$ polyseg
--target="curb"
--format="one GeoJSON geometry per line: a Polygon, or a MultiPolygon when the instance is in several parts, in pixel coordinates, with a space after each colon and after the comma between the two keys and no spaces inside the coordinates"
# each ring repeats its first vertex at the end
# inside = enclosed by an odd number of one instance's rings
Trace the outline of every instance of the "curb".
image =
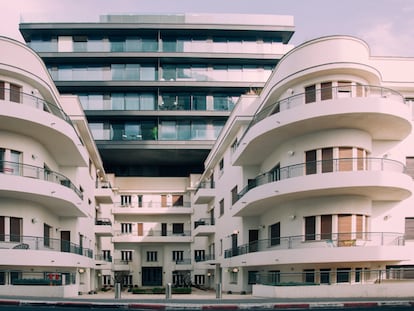
{"type": "MultiPolygon", "coordinates": [[[[331,302],[299,303],[284,303],[268,304],[264,303],[240,304],[203,304],[191,303],[179,305],[179,310],[199,310],[203,311],[216,310],[256,310],[260,309],[265,310],[273,309],[278,310],[297,310],[320,309],[347,309],[389,307],[414,307],[414,301],[386,301],[384,302],[343,302],[339,303],[331,302]]],[[[81,309],[86,308],[117,309],[150,310],[173,311],[178,311],[177,304],[143,303],[107,303],[103,302],[97,303],[93,302],[61,301],[56,302],[15,300],[0,300],[0,306],[30,306],[34,307],[38,306],[49,307],[67,307],[81,309]]]]}

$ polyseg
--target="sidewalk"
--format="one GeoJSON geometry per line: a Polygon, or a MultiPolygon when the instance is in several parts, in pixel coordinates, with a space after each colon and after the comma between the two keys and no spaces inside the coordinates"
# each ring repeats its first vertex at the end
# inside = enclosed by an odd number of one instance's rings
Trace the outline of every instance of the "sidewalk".
{"type": "Polygon", "coordinates": [[[255,310],[260,309],[262,310],[321,309],[362,308],[389,307],[405,307],[408,309],[414,308],[414,298],[400,299],[366,299],[360,298],[340,299],[283,299],[254,297],[250,295],[231,294],[223,293],[221,298],[217,299],[215,291],[205,291],[194,289],[192,294],[174,294],[167,300],[165,294],[134,294],[127,292],[122,292],[120,298],[116,299],[114,291],[104,292],[99,292],[96,294],[87,294],[69,298],[31,297],[20,297],[4,296],[0,297],[0,308],[5,305],[40,307],[39,306],[85,308],[102,308],[146,310],[163,310],[167,311],[188,310],[255,310]]]}

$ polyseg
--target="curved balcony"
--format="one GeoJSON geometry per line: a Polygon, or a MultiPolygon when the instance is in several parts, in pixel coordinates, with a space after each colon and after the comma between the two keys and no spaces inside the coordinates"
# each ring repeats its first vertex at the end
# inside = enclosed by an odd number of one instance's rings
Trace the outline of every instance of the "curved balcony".
{"type": "Polygon", "coordinates": [[[53,213],[60,216],[84,217],[88,214],[82,209],[83,193],[74,185],[70,179],[59,173],[39,167],[24,164],[15,162],[4,161],[0,161],[0,196],[5,197],[36,202],[47,208],[53,213]]]}
{"type": "Polygon", "coordinates": [[[259,175],[254,180],[249,180],[249,184],[238,193],[237,200],[233,206],[233,216],[247,216],[260,215],[268,210],[274,208],[275,204],[292,200],[305,199],[320,196],[355,195],[369,197],[373,200],[389,200],[398,201],[408,198],[412,193],[412,178],[405,173],[405,166],[398,161],[382,158],[341,158],[331,160],[307,162],[288,166],[259,175]]]}
{"type": "Polygon", "coordinates": [[[256,114],[248,128],[240,140],[238,146],[233,155],[234,165],[256,165],[262,163],[274,150],[275,146],[289,139],[314,132],[332,129],[349,128],[362,130],[370,134],[372,139],[383,140],[400,140],[406,137],[411,131],[411,113],[410,108],[399,93],[383,87],[357,85],[350,88],[348,92],[342,92],[343,89],[338,87],[326,88],[291,96],[266,107],[256,114]],[[260,153],[255,152],[260,149],[260,153]]]}
{"type": "Polygon", "coordinates": [[[80,148],[82,142],[73,126],[72,122],[60,107],[47,102],[41,98],[28,94],[7,89],[0,89],[0,102],[2,106],[0,113],[0,129],[25,135],[29,135],[45,146],[55,160],[62,165],[74,165],[83,166],[87,165],[88,161],[87,153],[80,148]]]}
{"type": "Polygon", "coordinates": [[[71,266],[66,263],[63,265],[65,254],[70,254],[71,258],[73,255],[82,256],[93,259],[93,252],[92,250],[73,243],[69,241],[45,237],[14,235],[1,235],[0,237],[0,252],[3,265],[21,265],[44,266],[49,266],[54,264],[50,259],[54,259],[56,264],[57,261],[61,261],[63,266],[71,266]],[[46,261],[45,258],[51,258],[46,261]]]}
{"type": "Polygon", "coordinates": [[[199,184],[194,195],[194,200],[195,204],[206,204],[208,203],[215,198],[216,193],[214,181],[203,181],[199,183],[199,184]]]}
{"type": "Polygon", "coordinates": [[[269,239],[259,240],[225,250],[224,258],[232,258],[232,264],[236,266],[235,259],[242,261],[250,262],[255,261],[255,264],[262,265],[269,265],[289,263],[290,264],[299,264],[315,262],[348,262],[371,261],[398,260],[404,260],[409,258],[409,252],[405,252],[405,242],[403,233],[383,232],[348,232],[346,233],[338,233],[305,235],[282,237],[276,237],[269,239]],[[396,249],[393,253],[387,250],[396,249]]]}

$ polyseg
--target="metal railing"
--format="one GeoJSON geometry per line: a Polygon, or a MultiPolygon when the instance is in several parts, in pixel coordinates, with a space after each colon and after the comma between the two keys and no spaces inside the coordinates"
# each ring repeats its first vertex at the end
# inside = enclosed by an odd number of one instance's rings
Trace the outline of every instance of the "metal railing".
{"type": "Polygon", "coordinates": [[[215,185],[214,181],[201,181],[198,185],[196,191],[196,192],[200,189],[215,189],[215,185]]]}
{"type": "Polygon", "coordinates": [[[209,218],[200,218],[200,219],[194,222],[194,228],[197,228],[199,226],[205,226],[203,225],[210,226],[215,225],[215,219],[209,218]]]}
{"type": "Polygon", "coordinates": [[[107,225],[111,226],[112,225],[112,221],[108,218],[97,218],[95,221],[95,225],[107,225]]]}
{"type": "Polygon", "coordinates": [[[213,260],[215,260],[215,255],[213,254],[204,254],[206,255],[196,256],[195,258],[195,262],[203,262],[213,260]]]}
{"type": "Polygon", "coordinates": [[[133,203],[123,204],[119,201],[114,204],[119,208],[127,208],[125,209],[131,208],[135,209],[146,208],[191,208],[191,202],[170,203],[166,203],[162,201],[154,201],[138,203],[133,203]]]}
{"type": "Polygon", "coordinates": [[[13,90],[5,88],[0,88],[0,96],[0,100],[8,100],[17,104],[22,104],[44,111],[52,114],[67,122],[72,125],[73,125],[70,119],[62,109],[56,105],[50,103],[41,98],[37,97],[33,95],[13,90]]]}
{"type": "Polygon", "coordinates": [[[0,173],[14,175],[42,180],[56,183],[71,189],[83,200],[83,193],[65,176],[61,174],[45,168],[25,164],[17,162],[5,161],[0,161],[0,173]]]}
{"type": "Polygon", "coordinates": [[[184,259],[176,260],[175,259],[175,263],[178,265],[191,265],[191,259],[189,258],[182,258],[184,259]]]}
{"type": "Polygon", "coordinates": [[[261,121],[269,117],[282,111],[291,109],[299,106],[303,106],[307,104],[324,102],[326,100],[333,100],[331,99],[339,100],[349,98],[393,98],[403,104],[406,104],[403,96],[399,93],[391,89],[378,86],[364,85],[357,84],[357,85],[342,86],[323,88],[297,94],[291,96],[278,101],[270,105],[256,113],[245,132],[243,134],[237,145],[238,146],[242,143],[243,139],[252,126],[261,121]]]}
{"type": "Polygon", "coordinates": [[[165,236],[172,237],[187,236],[187,237],[191,236],[191,231],[189,230],[185,230],[182,232],[174,232],[170,230],[165,231],[159,230],[149,230],[141,232],[134,231],[134,230],[130,232],[123,232],[118,230],[114,232],[115,236],[127,236],[148,237],[158,237],[165,236]]]}
{"type": "Polygon", "coordinates": [[[264,173],[249,181],[248,185],[243,188],[237,195],[236,201],[242,197],[250,190],[262,185],[286,179],[308,175],[320,174],[336,172],[363,171],[392,171],[404,174],[406,169],[403,163],[391,159],[381,158],[340,158],[338,159],[312,161],[291,165],[271,170],[271,171],[264,173]]]}
{"type": "Polygon", "coordinates": [[[95,256],[95,260],[105,261],[108,262],[112,262],[112,256],[107,256],[103,254],[98,254],[96,255],[95,256]]]}
{"type": "Polygon", "coordinates": [[[83,247],[77,244],[64,240],[45,237],[28,236],[18,235],[8,235],[0,234],[0,249],[12,249],[50,251],[64,252],[76,254],[88,257],[93,259],[93,252],[91,249],[83,247]]]}
{"type": "Polygon", "coordinates": [[[251,283],[272,286],[299,286],[339,284],[356,283],[364,283],[379,284],[386,281],[409,280],[414,281],[414,269],[405,267],[393,267],[395,268],[379,269],[372,269],[374,270],[360,268],[354,269],[349,268],[323,269],[320,270],[312,269],[300,272],[281,272],[277,271],[257,272],[254,276],[254,280],[250,280],[251,283]]]}
{"type": "Polygon", "coordinates": [[[0,270],[0,273],[4,274],[4,278],[0,279],[0,285],[15,285],[42,286],[52,286],[70,285],[76,283],[76,273],[67,271],[62,271],[59,269],[54,269],[53,268],[54,272],[48,271],[36,271],[14,270],[0,270]]]}
{"type": "Polygon", "coordinates": [[[384,246],[386,245],[401,246],[405,246],[405,241],[404,234],[400,233],[384,232],[348,232],[346,233],[334,233],[316,234],[302,235],[283,237],[274,237],[274,238],[258,240],[225,250],[224,257],[229,258],[250,253],[264,251],[293,249],[319,247],[327,248],[344,247],[384,246]]]}

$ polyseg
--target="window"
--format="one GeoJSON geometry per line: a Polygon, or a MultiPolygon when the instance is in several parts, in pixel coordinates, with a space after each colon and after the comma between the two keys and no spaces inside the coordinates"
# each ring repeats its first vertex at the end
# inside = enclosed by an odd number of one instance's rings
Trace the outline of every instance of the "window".
{"type": "Polygon", "coordinates": [[[138,200],[138,207],[141,207],[139,208],[143,207],[143,195],[139,195],[137,196],[138,200]]]}
{"type": "Polygon", "coordinates": [[[330,284],[330,271],[332,270],[328,269],[320,269],[320,283],[323,284],[330,284]]]}
{"type": "Polygon", "coordinates": [[[184,234],[184,224],[182,223],[174,223],[172,224],[173,228],[173,234],[184,234]]]}
{"type": "Polygon", "coordinates": [[[269,229],[270,231],[270,246],[279,245],[280,245],[280,222],[274,224],[272,224],[269,229]]]}
{"type": "Polygon", "coordinates": [[[321,100],[325,100],[332,99],[332,82],[325,82],[321,83],[321,100]]]}
{"type": "Polygon", "coordinates": [[[306,151],[305,155],[306,169],[306,175],[312,174],[316,174],[317,172],[317,167],[316,163],[317,157],[316,159],[317,153],[316,155],[316,150],[309,150],[311,151],[306,151]]]}
{"type": "Polygon", "coordinates": [[[158,261],[157,258],[157,251],[147,251],[146,257],[147,261],[148,262],[154,262],[158,261]]]}
{"type": "Polygon", "coordinates": [[[130,223],[121,223],[121,233],[125,234],[132,233],[132,224],[130,223]]]}
{"type": "Polygon", "coordinates": [[[5,85],[4,81],[0,81],[0,100],[4,100],[5,98],[5,85]]]}
{"type": "Polygon", "coordinates": [[[315,270],[313,269],[305,269],[304,272],[304,282],[307,283],[315,283],[315,270]]]}
{"type": "Polygon", "coordinates": [[[133,276],[131,275],[124,275],[122,281],[122,285],[125,286],[132,286],[133,284],[133,276]]]}
{"type": "Polygon", "coordinates": [[[361,281],[362,272],[362,268],[356,268],[355,271],[355,283],[360,283],[361,281]]]}
{"type": "Polygon", "coordinates": [[[338,98],[349,97],[351,97],[351,93],[352,87],[351,82],[347,81],[338,81],[338,98]]]}
{"type": "Polygon", "coordinates": [[[333,148],[323,148],[322,151],[322,173],[331,172],[333,172],[333,148]]]}
{"type": "Polygon", "coordinates": [[[405,218],[405,239],[408,239],[413,240],[414,238],[414,218],[408,217],[409,218],[405,218]]]}
{"type": "Polygon", "coordinates": [[[238,200],[238,187],[237,185],[231,190],[232,204],[235,204],[238,200]]]}
{"type": "Polygon", "coordinates": [[[238,278],[238,270],[239,269],[235,268],[230,271],[230,284],[237,284],[238,278]]]}
{"type": "Polygon", "coordinates": [[[406,160],[406,173],[414,179],[414,157],[407,157],[406,160]]]}
{"type": "Polygon", "coordinates": [[[198,285],[204,285],[205,283],[205,275],[195,275],[194,278],[195,284],[198,285]]]}
{"type": "Polygon", "coordinates": [[[179,261],[183,261],[183,253],[185,252],[181,251],[172,251],[172,260],[175,262],[179,261]]]}
{"type": "Polygon", "coordinates": [[[196,262],[200,262],[205,260],[205,250],[195,250],[194,253],[194,258],[196,262]]]}
{"type": "Polygon", "coordinates": [[[103,275],[103,277],[102,281],[103,285],[111,285],[111,275],[103,275]]]}
{"type": "Polygon", "coordinates": [[[221,159],[219,163],[219,170],[222,171],[223,171],[224,167],[224,159],[221,159]]]}
{"type": "Polygon", "coordinates": [[[121,259],[122,261],[126,261],[127,262],[132,261],[132,251],[130,250],[124,250],[122,251],[121,252],[121,259]]]}
{"type": "Polygon", "coordinates": [[[11,159],[10,166],[10,172],[14,175],[20,175],[21,169],[21,165],[20,165],[22,153],[18,151],[12,150],[10,152],[10,161],[11,159]]]}
{"type": "Polygon", "coordinates": [[[220,199],[219,206],[220,211],[220,215],[221,217],[224,213],[224,199],[222,199],[221,201],[220,199]]]}
{"type": "Polygon", "coordinates": [[[0,241],[5,241],[5,218],[4,216],[0,216],[0,241]]]}
{"type": "Polygon", "coordinates": [[[273,285],[280,283],[280,270],[272,270],[270,271],[269,272],[269,282],[272,286],[273,285]]]}
{"type": "Polygon", "coordinates": [[[131,205],[131,195],[121,195],[121,205],[123,206],[127,206],[131,205]]]}
{"type": "Polygon", "coordinates": [[[21,101],[21,87],[17,85],[13,84],[10,84],[10,101],[18,103],[22,102],[21,101]]]}
{"type": "Polygon", "coordinates": [[[352,215],[350,214],[339,214],[338,217],[338,246],[345,246],[349,245],[349,241],[351,240],[352,236],[352,215]]]}
{"type": "Polygon", "coordinates": [[[321,239],[328,239],[328,240],[332,239],[332,215],[321,215],[321,239]]]}
{"type": "Polygon", "coordinates": [[[310,217],[305,217],[305,241],[315,240],[316,238],[316,234],[315,236],[316,231],[315,224],[316,217],[314,216],[308,216],[310,217]]]}
{"type": "Polygon", "coordinates": [[[349,268],[344,268],[340,269],[337,269],[337,283],[349,283],[350,281],[350,275],[351,269],[349,268]]]}
{"type": "Polygon", "coordinates": [[[353,157],[353,148],[351,147],[339,147],[339,170],[342,171],[352,171],[353,165],[353,160],[352,155],[353,157]]]}
{"type": "Polygon", "coordinates": [[[258,271],[248,271],[248,284],[256,284],[257,280],[257,275],[258,271]]]}
{"type": "Polygon", "coordinates": [[[14,217],[10,217],[10,241],[13,242],[21,242],[21,235],[22,225],[23,219],[21,218],[14,217]]]}
{"type": "Polygon", "coordinates": [[[305,88],[305,103],[311,103],[316,101],[316,87],[315,85],[311,85],[306,87],[305,88]]]}
{"type": "Polygon", "coordinates": [[[51,226],[50,226],[46,224],[44,224],[44,241],[43,243],[45,247],[49,247],[50,245],[50,240],[51,226]]]}
{"type": "Polygon", "coordinates": [[[111,256],[111,251],[109,250],[102,250],[102,254],[103,260],[107,261],[111,261],[112,257],[111,256]]]}

